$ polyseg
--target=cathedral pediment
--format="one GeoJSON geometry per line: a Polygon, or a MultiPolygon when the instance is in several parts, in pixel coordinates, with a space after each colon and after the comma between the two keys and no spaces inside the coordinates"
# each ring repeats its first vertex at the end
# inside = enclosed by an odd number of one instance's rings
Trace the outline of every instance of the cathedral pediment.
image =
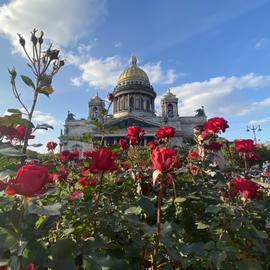
{"type": "Polygon", "coordinates": [[[127,128],[127,127],[136,125],[142,127],[149,128],[153,127],[154,128],[158,128],[162,126],[158,123],[152,121],[146,120],[140,117],[128,115],[120,118],[112,119],[108,120],[108,121],[106,124],[106,126],[116,126],[119,128],[127,128]]]}

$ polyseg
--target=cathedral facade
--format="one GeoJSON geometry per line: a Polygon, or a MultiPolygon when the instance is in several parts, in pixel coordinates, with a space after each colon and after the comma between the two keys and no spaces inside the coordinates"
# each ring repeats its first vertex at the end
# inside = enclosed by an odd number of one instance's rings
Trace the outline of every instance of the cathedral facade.
{"type": "MultiPolygon", "coordinates": [[[[113,90],[112,117],[108,117],[105,121],[105,125],[109,130],[110,126],[115,132],[106,133],[104,137],[104,144],[109,145],[116,144],[119,139],[126,136],[126,128],[133,125],[141,126],[146,131],[142,142],[146,145],[150,141],[154,140],[155,132],[158,128],[166,125],[173,126],[176,130],[175,136],[172,140],[172,144],[177,145],[181,145],[184,138],[192,138],[193,134],[193,127],[201,125],[207,120],[203,108],[198,110],[196,116],[181,116],[178,112],[178,98],[169,90],[161,97],[161,115],[158,115],[155,110],[155,103],[156,93],[153,88],[146,73],[142,69],[137,66],[137,58],[132,56],[129,63],[129,67],[122,71],[113,90]]],[[[88,117],[85,119],[75,119],[73,114],[69,112],[65,121],[64,132],[61,130],[60,141],[60,147],[61,151],[66,150],[77,150],[81,152],[92,149],[92,146],[87,143],[82,142],[81,138],[84,134],[88,134],[96,140],[101,139],[101,135],[97,128],[96,122],[102,121],[103,118],[102,113],[105,107],[105,102],[97,95],[88,102],[88,117]]]]}

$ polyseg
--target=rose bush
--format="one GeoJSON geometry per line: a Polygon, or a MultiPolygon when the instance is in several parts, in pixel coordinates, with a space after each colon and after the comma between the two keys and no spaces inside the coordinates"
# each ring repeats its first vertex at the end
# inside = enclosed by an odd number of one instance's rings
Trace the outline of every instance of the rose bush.
{"type": "Polygon", "coordinates": [[[7,192],[0,199],[0,237],[4,241],[0,248],[0,256],[10,269],[63,269],[101,269],[106,267],[112,269],[243,269],[243,265],[257,269],[267,269],[270,262],[266,252],[270,248],[269,239],[269,211],[265,211],[269,205],[269,192],[248,176],[247,168],[230,166],[235,163],[233,149],[227,142],[223,143],[214,132],[204,137],[204,129],[194,136],[200,137],[196,145],[185,148],[170,148],[169,142],[155,141],[144,147],[137,144],[144,132],[142,128],[134,127],[128,132],[127,140],[135,141],[124,152],[121,143],[110,148],[102,146],[84,153],[65,151],[54,155],[42,165],[34,164],[27,164],[18,169],[17,176],[1,181],[3,189],[7,192]],[[223,149],[227,166],[223,170],[213,163],[212,154],[223,149]],[[24,243],[20,248],[24,250],[23,255],[10,252],[24,243]],[[9,196],[10,192],[21,196],[9,196]],[[50,183],[51,176],[55,178],[50,183]]]}

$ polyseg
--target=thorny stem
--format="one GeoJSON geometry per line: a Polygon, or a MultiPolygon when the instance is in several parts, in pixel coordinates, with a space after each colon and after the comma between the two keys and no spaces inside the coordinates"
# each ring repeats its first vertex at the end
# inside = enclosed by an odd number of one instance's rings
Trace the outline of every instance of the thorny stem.
{"type": "Polygon", "coordinates": [[[20,103],[27,113],[28,115],[29,113],[29,111],[25,105],[22,101],[20,97],[20,94],[18,93],[16,85],[14,79],[12,82],[11,80],[12,90],[15,97],[19,102],[20,103]]]}
{"type": "Polygon", "coordinates": [[[101,146],[104,146],[104,142],[105,130],[105,123],[107,119],[110,108],[112,104],[112,101],[111,101],[108,107],[107,112],[102,119],[102,125],[101,130],[102,128],[101,132],[102,130],[101,146]]]}
{"type": "MultiPolygon", "coordinates": [[[[102,184],[103,180],[104,172],[103,172],[98,175],[98,186],[96,194],[95,204],[94,207],[94,212],[96,215],[96,211],[97,212],[101,195],[102,188],[102,184]]],[[[97,225],[96,218],[94,221],[94,232],[93,232],[95,235],[97,225]]]]}
{"type": "Polygon", "coordinates": [[[172,181],[173,191],[173,204],[175,202],[176,196],[176,188],[174,180],[172,181]]]}
{"type": "Polygon", "coordinates": [[[153,270],[157,270],[158,268],[157,259],[157,255],[159,246],[159,242],[161,227],[161,207],[163,192],[163,182],[162,184],[161,182],[158,196],[157,207],[157,227],[157,232],[155,236],[154,248],[153,253],[153,270]]]}

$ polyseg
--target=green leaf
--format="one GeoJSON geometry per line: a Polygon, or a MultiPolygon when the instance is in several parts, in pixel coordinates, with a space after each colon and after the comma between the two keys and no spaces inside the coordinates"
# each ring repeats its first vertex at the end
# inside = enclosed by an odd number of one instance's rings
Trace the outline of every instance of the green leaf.
{"type": "Polygon", "coordinates": [[[11,176],[17,175],[15,174],[18,172],[14,171],[7,169],[8,170],[0,171],[0,179],[3,180],[9,178],[11,176]]]}
{"type": "Polygon", "coordinates": [[[243,261],[237,263],[236,265],[236,269],[243,270],[263,270],[263,269],[261,265],[258,261],[254,260],[251,260],[246,259],[242,260],[243,261]]]}
{"type": "Polygon", "coordinates": [[[216,250],[215,250],[211,252],[209,257],[210,259],[217,269],[220,269],[221,266],[223,261],[225,261],[227,257],[227,255],[225,251],[220,252],[216,250]]]}
{"type": "Polygon", "coordinates": [[[34,90],[35,87],[33,82],[28,76],[22,75],[21,74],[21,79],[22,79],[24,83],[30,87],[32,87],[34,90]]]}
{"type": "Polygon", "coordinates": [[[29,127],[34,128],[34,125],[26,119],[23,119],[21,114],[15,113],[17,114],[8,115],[4,116],[1,120],[1,124],[8,127],[11,126],[17,125],[18,124],[22,125],[26,127],[31,126],[29,127]]]}
{"type": "Polygon", "coordinates": [[[75,244],[71,239],[63,239],[59,240],[50,248],[51,254],[56,260],[61,259],[67,258],[67,257],[71,256],[76,245],[75,244]]]}
{"type": "Polygon", "coordinates": [[[60,209],[62,208],[62,204],[60,203],[55,203],[50,205],[42,206],[42,207],[37,205],[33,202],[30,202],[27,209],[28,210],[27,213],[30,214],[35,214],[47,216],[55,216],[60,215],[60,209]]]}
{"type": "Polygon", "coordinates": [[[196,222],[197,228],[198,229],[206,229],[210,227],[210,226],[201,222],[196,222]]]}
{"type": "Polygon", "coordinates": [[[11,144],[7,143],[1,143],[0,141],[0,156],[15,157],[25,157],[26,155],[22,153],[13,147],[12,148],[11,144]]]}
{"type": "Polygon", "coordinates": [[[50,248],[50,252],[52,257],[51,268],[54,270],[62,269],[69,270],[76,270],[76,267],[74,259],[74,250],[76,246],[74,242],[70,239],[62,239],[58,241],[50,248]]]}
{"type": "Polygon", "coordinates": [[[6,110],[10,113],[19,114],[21,114],[21,111],[18,109],[11,108],[11,109],[6,110]]]}
{"type": "Polygon", "coordinates": [[[8,231],[8,229],[2,228],[0,226],[0,238],[1,248],[6,249],[6,250],[10,249],[16,245],[17,243],[17,238],[8,231]]]}
{"type": "Polygon", "coordinates": [[[46,130],[50,129],[54,129],[53,126],[46,124],[42,123],[44,124],[38,124],[36,127],[36,129],[42,129],[46,130]]]}
{"type": "Polygon", "coordinates": [[[175,203],[182,203],[186,201],[188,199],[184,197],[176,197],[175,199],[175,203]]]}
{"type": "Polygon", "coordinates": [[[39,93],[44,94],[48,96],[52,94],[54,91],[52,87],[50,86],[45,86],[38,90],[39,93]]]}
{"type": "Polygon", "coordinates": [[[155,215],[156,211],[156,209],[153,202],[149,199],[144,197],[140,198],[137,202],[137,203],[141,208],[148,216],[152,216],[155,215]]]}
{"type": "Polygon", "coordinates": [[[28,146],[32,147],[40,147],[44,144],[38,143],[36,144],[32,144],[28,146]]]}
{"type": "Polygon", "coordinates": [[[221,212],[222,208],[218,206],[213,205],[209,205],[205,210],[205,213],[210,213],[217,214],[220,210],[221,212]]]}

